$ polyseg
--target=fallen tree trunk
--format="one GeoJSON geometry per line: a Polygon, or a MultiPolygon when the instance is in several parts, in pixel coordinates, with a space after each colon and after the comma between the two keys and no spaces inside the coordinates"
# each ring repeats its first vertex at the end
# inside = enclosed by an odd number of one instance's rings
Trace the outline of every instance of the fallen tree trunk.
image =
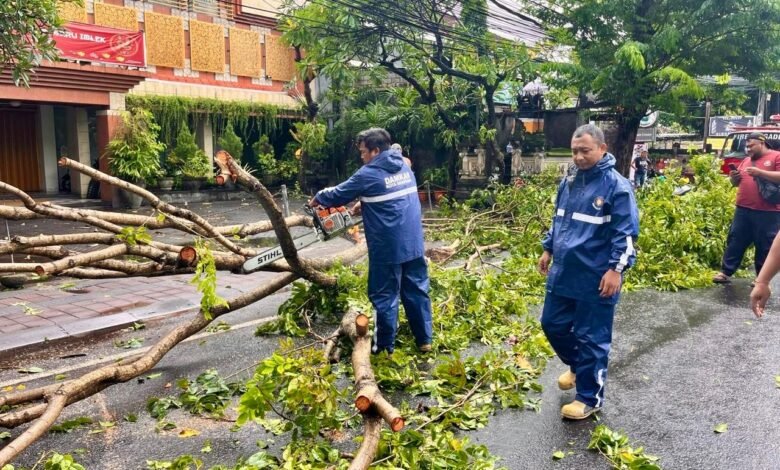
{"type": "Polygon", "coordinates": [[[246,171],[225,151],[219,151],[215,160],[220,168],[220,175],[224,178],[229,177],[238,184],[245,188],[254,195],[263,207],[274,227],[274,231],[285,259],[293,272],[297,273],[302,277],[315,283],[332,286],[336,284],[336,279],[319,271],[298,257],[296,248],[288,227],[287,227],[281,210],[275,202],[270,192],[253,176],[246,171]]]}
{"type": "Polygon", "coordinates": [[[106,174],[68,158],[63,157],[57,162],[61,166],[71,168],[96,180],[107,183],[133,193],[139,195],[149,202],[152,207],[170,215],[168,218],[175,227],[185,230],[193,228],[178,221],[178,217],[193,223],[207,235],[234,253],[245,256],[253,256],[255,252],[238,246],[214,229],[212,225],[196,213],[164,202],[152,193],[138,186],[106,174]]]}
{"type": "Polygon", "coordinates": [[[381,434],[382,422],[381,418],[373,414],[368,416],[364,417],[364,426],[363,441],[358,451],[355,455],[349,467],[349,470],[364,470],[369,468],[373,461],[377,453],[381,434]]]}
{"type": "MultiPolygon", "coordinates": [[[[364,432],[364,440],[349,469],[362,470],[369,468],[377,452],[381,427],[380,417],[386,422],[395,433],[403,429],[405,422],[399,411],[383,397],[377,385],[370,361],[371,355],[371,340],[369,336],[369,320],[367,316],[355,310],[350,310],[343,316],[340,327],[334,335],[347,337],[353,342],[353,349],[351,358],[355,380],[356,395],[355,406],[363,414],[364,432]]],[[[337,338],[326,343],[325,349],[327,356],[336,348],[337,338]]]]}
{"type": "MultiPolygon", "coordinates": [[[[175,228],[186,233],[205,234],[226,251],[212,251],[215,264],[223,268],[238,269],[248,256],[254,255],[257,250],[237,246],[224,236],[272,228],[280,241],[286,260],[272,264],[271,269],[286,271],[253,290],[207,312],[201,311],[175,327],[147,351],[122,363],[108,365],[86,372],[82,376],[53,385],[0,395],[0,406],[15,406],[13,410],[0,414],[0,426],[10,428],[32,423],[27,429],[0,450],[0,468],[8,463],[47,432],[67,406],[93,395],[112,385],[133,379],[149,371],[177,344],[203,329],[217,318],[271,295],[300,277],[323,284],[334,284],[336,279],[322,272],[338,262],[350,264],[366,254],[365,243],[325,258],[302,259],[293,243],[288,224],[309,225],[309,217],[299,216],[285,218],[265,187],[231,160],[227,162],[238,183],[254,194],[269,215],[270,221],[254,224],[234,225],[218,228],[188,210],[163,203],[148,191],[64,158],[60,164],[87,174],[95,179],[122,187],[147,199],[160,213],[165,214],[166,228],[175,228]]],[[[122,224],[129,221],[148,227],[161,221],[155,217],[102,213],[38,203],[25,192],[0,181],[0,190],[15,194],[25,205],[25,209],[0,206],[0,214],[11,214],[17,220],[43,217],[87,223],[107,233],[97,233],[19,237],[0,246],[0,254],[27,252],[53,260],[45,263],[0,263],[0,270],[32,270],[42,274],[62,274],[83,277],[121,277],[131,275],[156,275],[191,272],[199,254],[190,245],[180,246],[162,243],[138,237],[131,243],[122,224]],[[79,253],[65,249],[61,245],[97,244],[104,246],[94,251],[79,253]],[[140,262],[123,258],[130,255],[148,259],[140,262]]],[[[375,454],[381,426],[367,417],[365,441],[360,453],[369,463],[375,454]]],[[[400,414],[389,405],[383,407],[381,395],[373,395],[372,408],[396,430],[404,426],[400,414]]],[[[370,342],[367,336],[367,318],[363,317],[359,330],[351,329],[351,336],[360,343],[361,361],[370,369],[370,342]]]]}
{"type": "MultiPolygon", "coordinates": [[[[84,209],[76,209],[81,216],[91,216],[117,225],[132,226],[144,226],[150,230],[157,230],[169,228],[177,228],[172,222],[166,219],[161,221],[154,217],[142,215],[84,209]]],[[[222,235],[245,237],[266,232],[273,230],[273,225],[271,221],[260,221],[251,223],[237,225],[217,226],[213,228],[222,235]]],[[[25,207],[15,207],[0,205],[0,218],[10,220],[32,220],[45,218],[46,216],[33,211],[25,207]]],[[[312,227],[311,218],[300,214],[295,214],[284,219],[287,227],[300,226],[312,227]]],[[[13,237],[12,241],[24,244],[28,243],[32,244],[37,237],[13,237]]],[[[68,208],[43,202],[45,206],[61,210],[68,208]]],[[[106,235],[104,234],[74,234],[65,236],[79,237],[93,235],[106,235]]],[[[42,235],[42,237],[61,237],[64,235],[42,235]]],[[[69,244],[63,240],[52,244],[69,244]]],[[[92,241],[88,243],[100,243],[100,241],[92,241]]],[[[77,240],[72,243],[83,243],[77,240]]]]}
{"type": "MultiPolygon", "coordinates": [[[[207,320],[203,312],[198,312],[188,323],[177,326],[156,344],[146,353],[127,364],[112,364],[87,373],[81,377],[64,382],[60,384],[12,393],[0,397],[0,405],[28,405],[27,407],[0,415],[0,427],[12,428],[36,420],[34,425],[2,449],[0,449],[0,467],[9,462],[47,431],[54,423],[64,407],[101,391],[108,386],[133,379],[149,371],[175,346],[185,339],[200,331],[217,318],[237,309],[244,307],[274,293],[299,277],[294,273],[285,273],[256,289],[229,301],[227,307],[217,307],[211,312],[212,320],[207,320]],[[44,400],[43,404],[36,402],[44,400]]],[[[349,258],[340,259],[342,263],[350,264],[363,255],[356,252],[349,258]]]]}
{"type": "Polygon", "coordinates": [[[107,248],[65,258],[52,262],[36,265],[35,272],[40,276],[60,272],[66,269],[78,267],[86,265],[92,262],[106,260],[114,257],[123,255],[128,253],[128,246],[124,244],[119,245],[114,245],[107,248]]]}

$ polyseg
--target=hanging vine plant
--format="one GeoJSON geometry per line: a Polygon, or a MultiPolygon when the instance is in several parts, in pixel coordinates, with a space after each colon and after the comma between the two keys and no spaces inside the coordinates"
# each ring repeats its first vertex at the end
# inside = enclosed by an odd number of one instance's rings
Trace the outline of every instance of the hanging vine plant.
{"type": "Polygon", "coordinates": [[[295,117],[293,112],[270,105],[239,101],[221,101],[217,99],[154,95],[127,95],[127,109],[142,108],[151,111],[161,128],[161,134],[164,139],[175,137],[178,133],[183,122],[187,122],[191,115],[196,123],[203,119],[210,119],[213,130],[219,134],[227,122],[233,122],[236,131],[244,135],[256,129],[260,134],[272,134],[280,128],[280,122],[283,117],[295,117]]]}

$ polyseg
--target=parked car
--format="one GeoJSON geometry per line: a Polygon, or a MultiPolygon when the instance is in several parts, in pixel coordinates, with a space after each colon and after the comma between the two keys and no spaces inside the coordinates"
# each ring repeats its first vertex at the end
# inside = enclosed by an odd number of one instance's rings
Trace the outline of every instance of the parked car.
{"type": "Polygon", "coordinates": [[[762,132],[767,138],[767,146],[772,149],[780,150],[780,126],[766,125],[768,126],[735,126],[734,130],[728,135],[721,150],[719,155],[722,161],[721,170],[724,174],[728,174],[730,170],[728,165],[733,164],[738,166],[742,159],[746,157],[745,145],[748,135],[755,132],[762,132]]]}

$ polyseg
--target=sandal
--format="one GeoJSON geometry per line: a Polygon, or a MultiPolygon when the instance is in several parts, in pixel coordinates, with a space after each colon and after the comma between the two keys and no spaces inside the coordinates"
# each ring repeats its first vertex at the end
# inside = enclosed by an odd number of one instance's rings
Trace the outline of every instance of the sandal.
{"type": "Polygon", "coordinates": [[[726,284],[731,282],[730,276],[728,276],[721,272],[717,273],[712,279],[712,282],[718,284],[726,284]]]}

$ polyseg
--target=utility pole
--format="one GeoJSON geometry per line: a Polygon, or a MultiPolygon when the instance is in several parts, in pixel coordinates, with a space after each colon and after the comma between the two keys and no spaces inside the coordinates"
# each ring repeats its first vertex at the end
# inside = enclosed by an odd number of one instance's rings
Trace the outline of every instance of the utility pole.
{"type": "Polygon", "coordinates": [[[756,115],[756,121],[753,125],[759,126],[763,125],[766,106],[766,93],[763,89],[759,89],[758,98],[758,103],[756,115]]]}
{"type": "Polygon", "coordinates": [[[703,148],[706,149],[707,147],[707,142],[710,132],[711,105],[712,104],[710,99],[706,97],[705,106],[704,128],[703,133],[703,148]]]}

